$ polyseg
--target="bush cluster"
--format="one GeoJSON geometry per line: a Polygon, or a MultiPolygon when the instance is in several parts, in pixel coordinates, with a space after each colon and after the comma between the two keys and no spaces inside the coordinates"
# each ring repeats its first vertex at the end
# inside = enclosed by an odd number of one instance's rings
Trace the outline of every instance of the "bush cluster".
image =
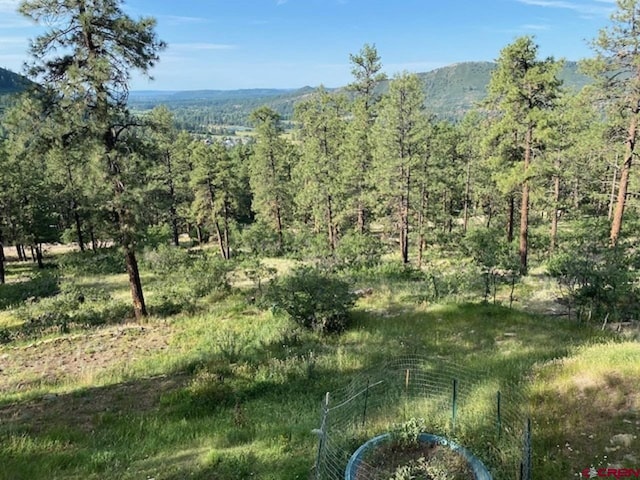
{"type": "Polygon", "coordinates": [[[347,325],[350,308],[355,304],[355,295],[351,292],[349,283],[315,267],[304,266],[294,269],[290,275],[276,280],[271,284],[266,296],[266,301],[270,303],[274,309],[286,312],[296,323],[305,328],[324,333],[333,333],[343,331],[347,325]]]}
{"type": "Polygon", "coordinates": [[[105,275],[126,273],[125,257],[118,247],[109,247],[111,248],[98,249],[97,251],[71,252],[66,253],[58,258],[58,266],[63,274],[72,276],[85,275],[105,275]]]}

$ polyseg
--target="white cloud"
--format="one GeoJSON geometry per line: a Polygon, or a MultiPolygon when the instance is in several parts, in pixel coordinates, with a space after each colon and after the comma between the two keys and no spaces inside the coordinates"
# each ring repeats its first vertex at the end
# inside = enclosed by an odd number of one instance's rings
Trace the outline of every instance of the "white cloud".
{"type": "Polygon", "coordinates": [[[209,19],[202,17],[183,16],[175,15],[158,15],[157,18],[160,23],[164,23],[175,26],[180,25],[198,24],[209,23],[210,21],[209,19]]]}
{"type": "Polygon", "coordinates": [[[16,13],[20,0],[0,0],[0,12],[5,13],[16,13]]]}
{"type": "Polygon", "coordinates": [[[549,25],[537,24],[525,24],[520,26],[520,29],[525,30],[533,30],[538,31],[549,30],[550,26],[549,25]]]}
{"type": "Polygon", "coordinates": [[[218,50],[233,50],[238,48],[237,45],[229,44],[205,43],[169,43],[169,49],[172,49],[184,51],[195,51],[218,50]]]}
{"type": "Polygon", "coordinates": [[[600,5],[597,4],[597,2],[613,5],[613,2],[606,0],[596,0],[596,4],[593,2],[579,3],[574,1],[554,0],[516,0],[520,3],[533,6],[537,6],[547,8],[553,8],[571,10],[584,15],[608,15],[612,12],[613,8],[600,5]]]}

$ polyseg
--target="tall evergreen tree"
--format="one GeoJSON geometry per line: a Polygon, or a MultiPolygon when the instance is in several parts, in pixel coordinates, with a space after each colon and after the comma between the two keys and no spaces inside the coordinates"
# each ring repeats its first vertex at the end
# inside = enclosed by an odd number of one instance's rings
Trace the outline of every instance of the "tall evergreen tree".
{"type": "Polygon", "coordinates": [[[601,30],[597,39],[591,43],[597,57],[583,62],[584,70],[597,79],[597,95],[606,102],[611,117],[620,117],[626,124],[625,152],[622,162],[616,203],[611,222],[610,243],[614,246],[618,241],[622,227],[627,198],[630,174],[638,133],[638,118],[640,114],[640,34],[640,2],[636,0],[617,0],[617,8],[611,17],[611,25],[601,30]]]}
{"type": "Polygon", "coordinates": [[[163,210],[162,217],[170,226],[172,242],[175,246],[179,246],[180,227],[184,220],[181,207],[190,200],[189,189],[189,165],[186,157],[181,152],[183,139],[179,140],[179,132],[175,126],[172,113],[164,106],[160,106],[153,109],[149,116],[150,126],[149,138],[154,157],[151,175],[154,187],[157,192],[155,198],[163,210]]]}
{"type": "Polygon", "coordinates": [[[208,145],[200,142],[194,144],[192,156],[193,162],[193,170],[191,174],[191,182],[194,193],[194,200],[193,207],[198,225],[204,225],[215,231],[221,257],[227,260],[231,258],[231,231],[234,218],[234,211],[237,204],[237,184],[230,156],[225,146],[218,142],[208,145]]]}
{"type": "Polygon", "coordinates": [[[283,131],[280,121],[280,115],[265,105],[251,112],[250,119],[254,125],[257,135],[257,142],[250,163],[250,183],[253,196],[252,208],[256,212],[258,220],[270,225],[275,231],[277,235],[279,252],[283,251],[283,233],[286,223],[291,215],[291,180],[290,175],[291,167],[287,154],[286,143],[282,136],[283,131]]]}
{"type": "Polygon", "coordinates": [[[99,139],[102,149],[101,168],[112,189],[112,210],[118,233],[118,241],[124,252],[135,314],[137,319],[147,314],[135,252],[135,214],[127,203],[129,185],[125,182],[123,165],[129,158],[126,130],[137,123],[128,113],[126,105],[130,75],[136,70],[146,74],[158,59],[158,53],[164,46],[154,32],[155,21],[150,18],[132,19],[121,10],[121,0],[24,0],[20,6],[20,12],[37,23],[53,26],[48,31],[35,39],[31,45],[30,75],[56,90],[60,107],[75,110],[78,118],[82,118],[90,129],[89,133],[99,139]]]}
{"type": "Polygon", "coordinates": [[[339,214],[344,211],[344,161],[343,148],[345,133],[346,99],[342,96],[330,93],[322,88],[310,98],[296,105],[296,118],[300,126],[298,134],[301,142],[301,158],[292,171],[297,190],[296,203],[299,211],[310,214],[316,232],[324,228],[328,236],[328,245],[334,251],[337,245],[339,230],[339,214]]]}
{"type": "Polygon", "coordinates": [[[399,238],[400,253],[403,264],[409,263],[409,239],[411,208],[410,199],[417,167],[424,153],[426,128],[426,118],[424,111],[425,98],[420,78],[414,74],[402,73],[390,81],[389,90],[382,99],[375,132],[377,141],[375,165],[375,177],[380,204],[391,218],[399,238]]]}
{"type": "Polygon", "coordinates": [[[348,127],[345,142],[345,177],[349,207],[355,210],[356,228],[359,233],[364,233],[369,213],[372,193],[371,178],[371,169],[373,157],[373,148],[372,129],[376,114],[376,106],[379,99],[377,88],[380,83],[387,78],[381,71],[382,65],[377,51],[374,45],[365,44],[358,54],[350,56],[354,80],[347,88],[355,93],[355,97],[350,108],[352,117],[348,127]]]}
{"type": "Polygon", "coordinates": [[[533,159],[534,147],[548,121],[548,112],[554,105],[561,83],[557,77],[561,64],[552,58],[538,60],[538,47],[534,42],[532,37],[525,36],[517,39],[502,50],[497,61],[497,67],[492,74],[489,86],[489,98],[501,116],[501,121],[505,126],[504,131],[511,131],[522,151],[523,159],[523,168],[520,219],[520,265],[521,273],[525,274],[528,266],[528,239],[530,195],[529,168],[533,159]]]}

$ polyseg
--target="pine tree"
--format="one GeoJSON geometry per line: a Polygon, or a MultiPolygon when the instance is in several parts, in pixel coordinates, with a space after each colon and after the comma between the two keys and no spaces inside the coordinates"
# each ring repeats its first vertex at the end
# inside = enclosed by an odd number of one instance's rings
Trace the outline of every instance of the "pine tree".
{"type": "Polygon", "coordinates": [[[191,174],[191,183],[194,193],[194,202],[192,207],[195,214],[198,225],[204,225],[215,231],[221,257],[227,260],[231,258],[231,232],[235,207],[236,207],[237,185],[231,158],[225,146],[218,142],[209,145],[199,142],[194,144],[192,155],[193,167],[191,174]]]}
{"type": "Polygon", "coordinates": [[[622,161],[617,198],[611,222],[610,241],[613,246],[617,244],[622,227],[631,170],[638,133],[638,117],[640,113],[640,37],[637,33],[640,29],[640,2],[636,0],[617,0],[617,10],[611,15],[611,25],[601,30],[597,39],[591,43],[597,57],[583,62],[585,71],[595,77],[598,87],[596,95],[606,103],[611,117],[621,117],[626,124],[625,152],[622,161]]]}
{"type": "MultiPolygon", "coordinates": [[[[185,217],[180,213],[184,211],[184,207],[191,199],[189,185],[189,166],[187,158],[183,155],[184,141],[175,125],[172,113],[164,106],[160,106],[153,109],[148,118],[151,127],[148,136],[150,148],[153,152],[152,172],[151,172],[153,187],[156,191],[155,200],[162,209],[161,216],[163,221],[170,225],[172,242],[175,246],[179,246],[180,227],[185,217]]],[[[188,144],[190,141],[190,136],[188,136],[188,144]]]]}
{"type": "Polygon", "coordinates": [[[137,320],[147,314],[135,253],[135,214],[127,203],[128,192],[123,173],[126,169],[124,163],[130,161],[126,130],[139,123],[129,115],[126,106],[130,76],[135,69],[146,74],[158,59],[158,52],[163,49],[164,43],[158,40],[154,31],[155,22],[152,18],[133,19],[122,12],[120,0],[26,0],[20,4],[20,12],[37,23],[51,25],[52,28],[32,42],[30,73],[34,79],[41,81],[55,90],[59,107],[74,110],[77,119],[83,118],[90,134],[99,140],[102,148],[100,160],[101,169],[112,188],[112,210],[118,233],[118,241],[124,252],[135,314],[137,320]]]}
{"type": "Polygon", "coordinates": [[[417,167],[424,153],[426,128],[426,117],[424,113],[424,95],[422,85],[418,75],[403,73],[393,79],[390,83],[388,92],[381,101],[380,110],[376,123],[375,135],[377,142],[375,164],[375,177],[379,202],[385,212],[392,220],[399,238],[400,253],[403,264],[409,263],[409,235],[412,206],[410,202],[411,194],[417,167]]]}
{"type": "Polygon", "coordinates": [[[557,77],[561,64],[552,58],[538,60],[538,47],[530,36],[519,38],[502,50],[489,84],[489,100],[500,114],[504,132],[510,132],[515,140],[515,145],[522,149],[523,167],[520,219],[520,268],[522,274],[526,274],[528,266],[528,240],[530,193],[529,168],[533,159],[533,150],[540,136],[539,130],[543,130],[548,119],[548,111],[553,108],[561,83],[557,77]]]}
{"type": "Polygon", "coordinates": [[[292,171],[297,190],[296,201],[298,211],[310,214],[316,232],[323,228],[328,234],[328,245],[333,252],[337,246],[339,230],[339,214],[344,212],[344,161],[343,148],[345,133],[346,99],[342,96],[328,93],[323,87],[311,97],[296,105],[296,119],[300,125],[298,133],[301,144],[301,158],[292,171]]]}
{"type": "Polygon", "coordinates": [[[357,55],[350,55],[354,80],[347,88],[355,93],[355,97],[350,107],[351,117],[347,130],[345,142],[345,175],[348,203],[347,208],[355,210],[356,224],[356,229],[360,234],[364,233],[371,208],[370,204],[372,200],[371,169],[373,158],[373,135],[372,130],[375,119],[377,103],[380,97],[377,92],[378,85],[386,79],[386,75],[381,72],[382,66],[376,47],[366,43],[357,55]]]}
{"type": "Polygon", "coordinates": [[[252,208],[256,213],[258,220],[270,225],[275,231],[277,235],[279,252],[283,252],[283,234],[286,223],[290,218],[292,201],[290,172],[291,168],[287,154],[286,142],[282,137],[283,130],[280,121],[280,115],[268,107],[264,106],[254,110],[249,117],[255,127],[257,136],[255,148],[250,163],[250,183],[253,196],[252,208]]]}

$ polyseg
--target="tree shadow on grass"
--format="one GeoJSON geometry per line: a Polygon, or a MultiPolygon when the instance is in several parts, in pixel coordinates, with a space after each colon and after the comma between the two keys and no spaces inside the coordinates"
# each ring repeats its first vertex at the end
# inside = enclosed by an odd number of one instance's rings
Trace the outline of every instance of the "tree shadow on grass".
{"type": "Polygon", "coordinates": [[[42,272],[36,274],[27,280],[7,283],[0,286],[0,310],[3,310],[14,307],[30,299],[36,299],[48,297],[56,295],[60,290],[57,275],[47,272],[42,272]]]}
{"type": "Polygon", "coordinates": [[[112,386],[84,389],[78,392],[0,408],[0,436],[5,446],[0,448],[0,462],[18,479],[32,458],[39,458],[43,466],[31,472],[30,478],[48,478],[73,473],[78,475],[107,473],[112,476],[135,478],[136,473],[145,472],[159,479],[206,478],[230,480],[244,478],[307,478],[318,443],[311,430],[320,426],[320,404],[325,393],[339,390],[367,370],[398,355],[413,354],[450,358],[465,368],[473,385],[484,382],[520,382],[529,375],[534,364],[564,355],[569,347],[589,342],[589,335],[560,325],[554,331],[548,321],[500,308],[477,305],[463,305],[425,312],[411,306],[391,316],[357,312],[353,326],[340,336],[303,335],[277,339],[236,353],[230,359],[214,348],[184,369],[168,372],[166,376],[132,381],[112,386]],[[34,445],[15,449],[6,447],[17,438],[28,438],[34,445]],[[186,457],[174,457],[183,451],[186,457]]]}

